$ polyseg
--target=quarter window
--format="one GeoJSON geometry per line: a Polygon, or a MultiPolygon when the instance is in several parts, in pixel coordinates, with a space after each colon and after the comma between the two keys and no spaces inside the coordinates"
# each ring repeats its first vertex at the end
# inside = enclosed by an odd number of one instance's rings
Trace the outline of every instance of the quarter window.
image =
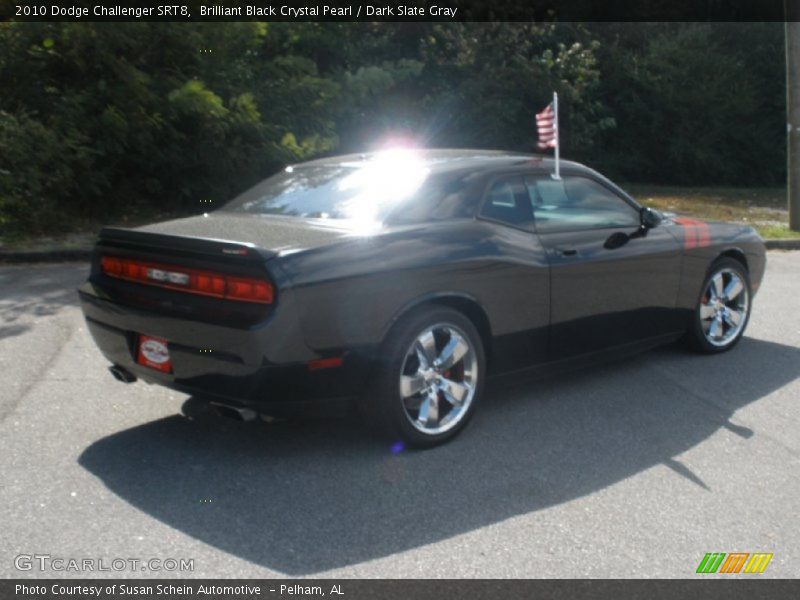
{"type": "Polygon", "coordinates": [[[533,219],[530,200],[526,191],[522,177],[512,177],[494,181],[490,187],[481,210],[481,216],[497,221],[520,227],[530,226],[533,219]]]}
{"type": "Polygon", "coordinates": [[[542,177],[526,177],[525,182],[530,198],[537,231],[541,233],[597,228],[638,227],[641,222],[637,210],[621,198],[597,182],[583,177],[569,177],[559,180],[542,177]]]}

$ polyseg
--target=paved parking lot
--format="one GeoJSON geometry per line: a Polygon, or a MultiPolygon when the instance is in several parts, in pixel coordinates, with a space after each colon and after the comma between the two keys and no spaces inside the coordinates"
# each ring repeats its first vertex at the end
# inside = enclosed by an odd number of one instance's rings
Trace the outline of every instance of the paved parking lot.
{"type": "MultiPolygon", "coordinates": [[[[494,385],[470,427],[455,442],[431,451],[395,454],[351,420],[240,424],[219,417],[192,421],[180,415],[184,395],[140,383],[127,386],[112,380],[83,323],[74,290],[87,271],[86,265],[0,266],[0,577],[86,575],[81,573],[16,571],[14,557],[32,553],[64,558],[194,559],[192,576],[251,577],[691,577],[705,552],[774,552],[764,577],[800,577],[800,252],[770,252],[766,280],[756,300],[746,339],[728,355],[701,358],[672,345],[629,360],[525,385],[494,385]]],[[[140,570],[94,575],[171,576],[140,570]]]]}

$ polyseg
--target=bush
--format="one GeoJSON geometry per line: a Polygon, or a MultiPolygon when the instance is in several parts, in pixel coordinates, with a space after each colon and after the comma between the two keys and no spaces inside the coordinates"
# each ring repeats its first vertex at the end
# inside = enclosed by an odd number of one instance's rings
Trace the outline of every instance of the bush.
{"type": "Polygon", "coordinates": [[[410,139],[427,146],[534,150],[536,142],[535,114],[550,101],[553,89],[560,93],[562,153],[629,181],[689,184],[777,184],[785,177],[785,137],[781,23],[698,24],[364,23],[228,23],[175,25],[159,23],[0,23],[0,194],[0,224],[6,232],[49,232],[70,227],[69,217],[103,219],[132,210],[200,211],[221,203],[286,163],[335,152],[362,151],[388,140],[410,139]]]}

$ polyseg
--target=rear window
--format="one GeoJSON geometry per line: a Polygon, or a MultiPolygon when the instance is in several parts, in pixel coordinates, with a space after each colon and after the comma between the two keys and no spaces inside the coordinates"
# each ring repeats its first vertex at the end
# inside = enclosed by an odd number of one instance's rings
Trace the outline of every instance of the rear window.
{"type": "Polygon", "coordinates": [[[221,210],[234,212],[284,216],[301,218],[326,219],[407,223],[465,215],[464,200],[465,183],[462,177],[444,174],[430,175],[425,163],[394,158],[390,160],[374,160],[363,163],[292,167],[258,184],[229,203],[221,210]]]}
{"type": "MultiPolygon", "coordinates": [[[[363,190],[348,183],[358,171],[356,168],[340,166],[326,167],[312,167],[290,168],[258,184],[238,197],[224,208],[229,211],[311,218],[325,218],[340,219],[353,218],[359,209],[360,199],[363,190]]],[[[375,199],[375,209],[380,210],[379,199],[375,199]]]]}

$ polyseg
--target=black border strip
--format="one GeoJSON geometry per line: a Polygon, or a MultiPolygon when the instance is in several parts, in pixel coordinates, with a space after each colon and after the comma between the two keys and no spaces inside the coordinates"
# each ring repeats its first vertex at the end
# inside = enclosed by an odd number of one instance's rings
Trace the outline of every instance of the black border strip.
{"type": "Polygon", "coordinates": [[[555,599],[559,600],[640,599],[655,600],[681,598],[701,598],[705,600],[772,599],[797,598],[800,594],[800,580],[762,579],[760,575],[740,575],[722,579],[633,580],[423,580],[313,580],[209,580],[174,579],[164,580],[88,580],[0,580],[0,597],[5,599],[74,600],[89,598],[112,600],[135,597],[139,600],[196,600],[281,599],[304,600],[322,597],[337,600],[438,600],[453,598],[473,600],[555,599]],[[200,586],[228,586],[242,589],[240,593],[199,594],[200,586]],[[132,586],[149,586],[154,593],[120,594],[121,585],[132,586]],[[158,585],[185,588],[182,593],[157,593],[158,585]],[[96,592],[78,593],[62,593],[69,589],[85,587],[100,589],[99,596],[96,592]],[[45,593],[20,593],[18,586],[41,587],[45,593]],[[306,588],[318,586],[325,595],[302,593],[306,588]]]}
{"type": "Polygon", "coordinates": [[[0,21],[43,22],[137,22],[142,21],[187,22],[238,21],[336,22],[359,21],[417,22],[510,21],[611,22],[680,21],[685,22],[784,21],[784,0],[400,0],[176,0],[172,5],[150,0],[114,0],[103,2],[79,0],[0,0],[0,21]],[[225,17],[225,8],[240,9],[233,15],[225,17]],[[164,14],[167,6],[176,7],[175,14],[164,14]],[[123,9],[139,10],[140,16],[133,16],[123,9]],[[216,8],[202,15],[201,7],[216,8]],[[247,7],[262,9],[248,15],[247,7]]]}

